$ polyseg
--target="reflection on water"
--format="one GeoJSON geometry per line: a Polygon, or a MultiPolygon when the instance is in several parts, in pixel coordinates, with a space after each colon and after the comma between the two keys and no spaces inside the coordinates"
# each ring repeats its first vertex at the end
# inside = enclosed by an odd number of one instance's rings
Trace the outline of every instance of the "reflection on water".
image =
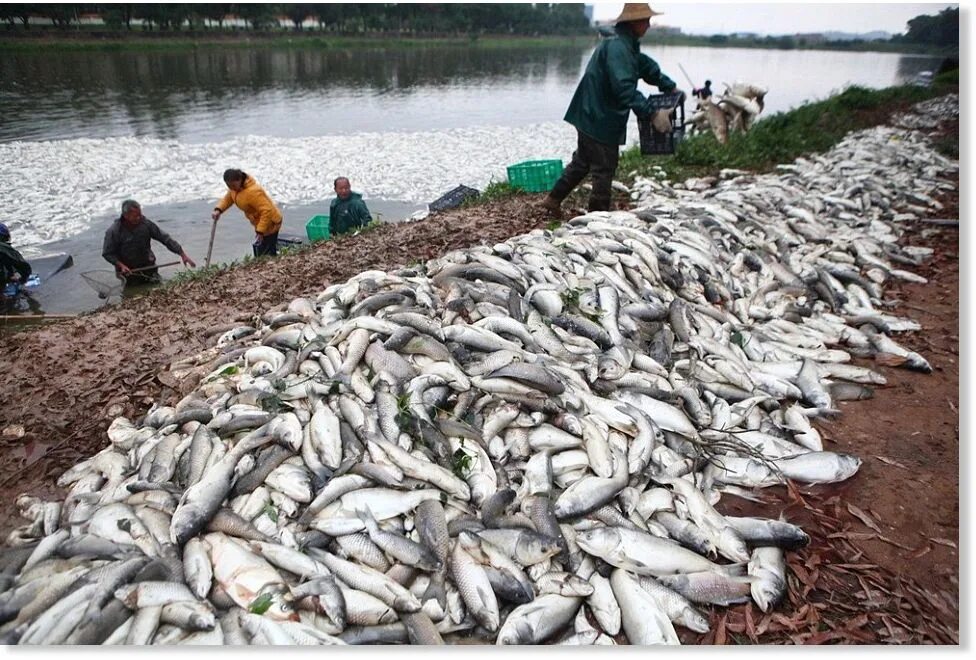
{"type": "MultiPolygon", "coordinates": [[[[282,137],[329,135],[363,131],[426,130],[484,125],[523,125],[560,120],[593,47],[575,46],[545,49],[451,47],[325,50],[311,49],[200,50],[175,53],[5,53],[0,62],[0,141],[137,135],[202,142],[249,134],[282,137]]],[[[684,90],[691,87],[678,66],[683,65],[697,86],[709,77],[717,91],[736,80],[754,81],[769,88],[767,114],[787,109],[805,101],[824,97],[853,83],[878,88],[911,80],[919,71],[936,68],[939,59],[899,54],[659,47],[646,43],[643,47],[684,90]]]]}
{"type": "Polygon", "coordinates": [[[553,84],[561,88],[576,83],[582,51],[577,47],[546,50],[518,48],[491,50],[443,47],[390,50],[222,50],[173,53],[12,54],[0,59],[0,108],[6,120],[0,126],[0,140],[137,135],[207,142],[230,135],[260,134],[284,137],[398,129],[423,130],[471,125],[510,113],[502,104],[518,97],[523,103],[548,105],[546,92],[553,84]],[[534,89],[534,100],[525,94],[534,89]]]}

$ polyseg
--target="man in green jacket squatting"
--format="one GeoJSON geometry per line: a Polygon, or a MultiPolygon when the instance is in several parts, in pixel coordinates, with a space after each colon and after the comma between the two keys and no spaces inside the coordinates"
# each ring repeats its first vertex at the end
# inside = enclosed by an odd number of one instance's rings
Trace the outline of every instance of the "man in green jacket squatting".
{"type": "Polygon", "coordinates": [[[0,302],[4,299],[7,284],[15,283],[20,286],[26,283],[32,272],[31,266],[11,244],[11,234],[6,224],[0,222],[0,302]]]}
{"type": "Polygon", "coordinates": [[[676,89],[676,84],[662,72],[655,61],[639,52],[639,39],[648,31],[651,16],[660,15],[645,3],[627,3],[616,21],[616,35],[602,41],[593,53],[563,120],[577,128],[578,145],[570,163],[540,206],[555,218],[562,218],[560,204],[588,173],[592,175],[592,190],[589,200],[588,211],[610,211],[611,186],[619,160],[619,145],[626,144],[626,126],[631,110],[641,119],[651,113],[647,99],[637,89],[638,79],[642,79],[668,94],[676,89]]]}
{"type": "Polygon", "coordinates": [[[334,182],[334,189],[338,197],[331,202],[329,215],[330,235],[334,236],[364,227],[371,222],[370,213],[360,194],[352,192],[349,179],[345,177],[337,177],[334,182]]]}

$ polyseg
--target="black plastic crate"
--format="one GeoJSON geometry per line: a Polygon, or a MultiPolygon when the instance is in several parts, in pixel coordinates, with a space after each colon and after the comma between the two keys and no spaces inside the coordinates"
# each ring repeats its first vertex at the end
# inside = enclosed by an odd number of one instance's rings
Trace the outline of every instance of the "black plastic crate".
{"type": "Polygon", "coordinates": [[[685,119],[684,102],[680,100],[680,93],[648,95],[649,106],[652,114],[663,108],[674,107],[671,117],[672,130],[668,133],[663,133],[656,130],[650,120],[650,116],[643,119],[638,118],[638,126],[641,154],[646,155],[667,155],[674,154],[678,143],[683,140],[685,131],[685,119]]]}
{"type": "Polygon", "coordinates": [[[456,208],[469,199],[480,196],[480,192],[476,189],[462,185],[455,188],[428,205],[429,212],[436,212],[456,208]]]}

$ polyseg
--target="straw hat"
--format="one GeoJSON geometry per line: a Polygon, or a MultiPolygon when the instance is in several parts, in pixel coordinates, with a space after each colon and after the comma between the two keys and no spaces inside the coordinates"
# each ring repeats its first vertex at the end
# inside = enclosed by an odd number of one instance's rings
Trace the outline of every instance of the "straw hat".
{"type": "Polygon", "coordinates": [[[618,24],[624,22],[641,20],[645,19],[649,19],[654,16],[663,14],[661,12],[657,12],[652,9],[649,4],[643,3],[625,3],[622,13],[618,17],[615,22],[618,24]]]}

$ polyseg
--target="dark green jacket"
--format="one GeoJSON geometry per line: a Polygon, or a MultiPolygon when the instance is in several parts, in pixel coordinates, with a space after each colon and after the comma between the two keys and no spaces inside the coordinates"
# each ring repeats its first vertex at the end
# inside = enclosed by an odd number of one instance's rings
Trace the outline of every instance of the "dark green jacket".
{"type": "Polygon", "coordinates": [[[0,241],[0,285],[4,285],[16,273],[20,274],[21,283],[26,282],[32,271],[31,267],[21,254],[8,243],[4,241],[0,241]]]}
{"type": "Polygon", "coordinates": [[[337,197],[332,201],[330,207],[330,235],[334,236],[363,227],[369,224],[371,220],[370,213],[360,194],[353,192],[345,201],[337,197]]]}
{"type": "Polygon", "coordinates": [[[638,79],[642,79],[667,93],[675,89],[677,85],[662,72],[655,61],[639,52],[639,42],[625,27],[619,26],[616,35],[601,42],[593,53],[564,118],[581,132],[598,141],[607,144],[625,144],[627,123],[631,109],[640,117],[649,114],[646,97],[637,90],[638,79]]]}
{"type": "Polygon", "coordinates": [[[103,244],[103,258],[110,263],[117,266],[120,261],[130,268],[140,268],[156,263],[156,258],[150,246],[151,240],[158,241],[175,254],[182,254],[182,246],[153,222],[145,218],[137,225],[131,228],[125,225],[119,216],[106,231],[103,244]]]}

